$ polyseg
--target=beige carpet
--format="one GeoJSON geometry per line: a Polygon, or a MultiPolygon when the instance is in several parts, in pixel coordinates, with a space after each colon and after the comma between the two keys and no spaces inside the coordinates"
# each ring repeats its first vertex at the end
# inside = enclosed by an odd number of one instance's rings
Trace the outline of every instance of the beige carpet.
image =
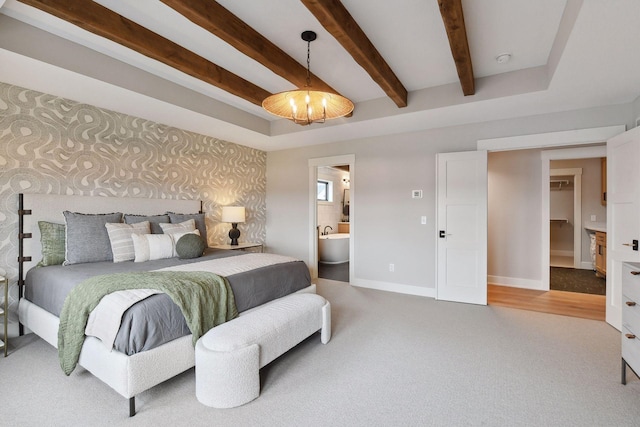
{"type": "Polygon", "coordinates": [[[640,380],[629,371],[627,387],[620,384],[620,334],[603,322],[496,307],[460,304],[352,287],[345,283],[320,280],[318,291],[333,303],[333,339],[323,346],[317,334],[261,370],[262,394],[257,400],[236,409],[218,410],[202,406],[194,396],[194,371],[189,371],[138,396],[138,414],[129,420],[127,401],[85,371],[78,370],[66,378],[58,366],[56,351],[38,338],[24,337],[12,341],[10,357],[0,360],[0,386],[3,394],[0,425],[21,426],[213,426],[624,426],[640,426],[640,380]]]}

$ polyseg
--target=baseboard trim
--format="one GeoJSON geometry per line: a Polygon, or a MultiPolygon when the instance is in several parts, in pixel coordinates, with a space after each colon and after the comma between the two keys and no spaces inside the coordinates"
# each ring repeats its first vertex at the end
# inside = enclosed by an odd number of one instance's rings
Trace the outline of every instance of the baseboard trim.
{"type": "Polygon", "coordinates": [[[541,280],[536,280],[517,278],[499,276],[495,276],[489,275],[487,278],[488,283],[494,285],[513,287],[527,289],[539,290],[543,290],[541,280]]]}
{"type": "Polygon", "coordinates": [[[595,272],[595,267],[592,262],[588,262],[582,261],[580,267],[581,269],[590,270],[594,270],[595,272]]]}
{"type": "Polygon", "coordinates": [[[351,283],[353,286],[372,289],[392,292],[404,294],[435,298],[436,292],[435,288],[419,287],[421,286],[404,285],[395,283],[376,281],[365,279],[355,278],[351,283]]]}

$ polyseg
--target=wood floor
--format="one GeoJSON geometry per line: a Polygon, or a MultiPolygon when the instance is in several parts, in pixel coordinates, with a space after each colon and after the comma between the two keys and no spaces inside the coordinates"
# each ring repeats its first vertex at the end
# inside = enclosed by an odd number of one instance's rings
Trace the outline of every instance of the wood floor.
{"type": "Polygon", "coordinates": [[[604,321],[606,297],[602,295],[596,295],[550,290],[552,291],[541,291],[494,285],[488,284],[488,304],[519,309],[549,313],[604,321]]]}

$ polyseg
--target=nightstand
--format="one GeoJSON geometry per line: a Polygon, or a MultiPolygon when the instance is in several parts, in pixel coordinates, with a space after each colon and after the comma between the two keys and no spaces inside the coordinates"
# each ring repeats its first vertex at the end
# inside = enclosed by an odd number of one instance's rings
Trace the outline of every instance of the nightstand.
{"type": "Polygon", "coordinates": [[[4,357],[7,357],[8,337],[8,278],[0,276],[0,284],[2,284],[4,289],[4,298],[2,306],[0,306],[0,318],[2,319],[4,327],[4,333],[3,337],[4,341],[0,339],[0,350],[3,349],[4,351],[4,357]]]}
{"type": "Polygon", "coordinates": [[[239,243],[238,245],[216,245],[211,247],[218,249],[231,250],[240,250],[245,251],[249,250],[263,252],[263,244],[259,243],[254,243],[247,242],[243,243],[239,243]]]}

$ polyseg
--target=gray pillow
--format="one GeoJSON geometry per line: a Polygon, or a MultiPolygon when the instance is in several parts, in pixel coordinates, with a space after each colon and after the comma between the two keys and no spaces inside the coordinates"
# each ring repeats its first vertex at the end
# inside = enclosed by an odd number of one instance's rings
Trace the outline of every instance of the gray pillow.
{"type": "Polygon", "coordinates": [[[182,259],[187,259],[196,258],[202,256],[206,245],[202,237],[196,234],[189,233],[184,235],[177,240],[176,244],[175,249],[178,256],[182,259]]]}
{"type": "Polygon", "coordinates": [[[151,234],[162,234],[163,232],[159,224],[162,223],[171,223],[169,216],[168,214],[160,215],[144,215],[124,214],[124,222],[127,224],[133,224],[142,222],[149,221],[151,226],[151,234]]]}
{"type": "Polygon", "coordinates": [[[112,261],[113,259],[109,237],[106,227],[106,223],[118,223],[122,221],[123,214],[119,212],[107,214],[86,214],[63,211],[66,227],[66,249],[64,265],[105,261],[112,261]]]}
{"type": "Polygon", "coordinates": [[[38,221],[41,236],[42,260],[36,265],[39,266],[62,265],[65,260],[65,225],[43,221],[38,221]]]}
{"type": "Polygon", "coordinates": [[[207,232],[205,218],[205,213],[185,214],[179,214],[171,212],[166,212],[169,216],[171,223],[180,223],[190,219],[194,219],[195,221],[196,229],[198,229],[205,243],[209,242],[207,241],[207,232]]]}

